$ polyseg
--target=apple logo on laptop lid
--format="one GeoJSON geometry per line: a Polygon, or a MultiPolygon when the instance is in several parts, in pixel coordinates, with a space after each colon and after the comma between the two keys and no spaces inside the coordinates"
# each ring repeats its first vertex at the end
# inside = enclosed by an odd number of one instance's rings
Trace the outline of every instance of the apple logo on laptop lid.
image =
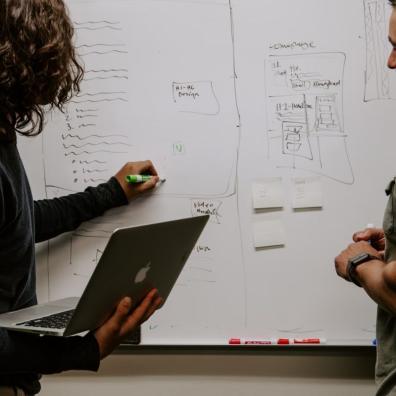
{"type": "Polygon", "coordinates": [[[148,262],[147,265],[139,270],[136,275],[134,281],[136,284],[141,283],[146,279],[148,271],[151,269],[151,262],[148,262]]]}

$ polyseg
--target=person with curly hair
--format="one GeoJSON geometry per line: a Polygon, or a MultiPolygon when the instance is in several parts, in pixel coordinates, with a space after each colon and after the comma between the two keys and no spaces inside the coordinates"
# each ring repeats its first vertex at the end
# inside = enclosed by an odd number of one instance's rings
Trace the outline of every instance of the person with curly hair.
{"type": "MultiPolygon", "coordinates": [[[[376,379],[379,386],[376,396],[384,396],[391,393],[396,395],[396,264],[396,208],[395,204],[396,196],[396,178],[394,178],[385,191],[389,197],[383,220],[383,228],[376,228],[370,227],[365,230],[357,232],[353,235],[353,242],[335,258],[335,263],[337,274],[346,280],[354,283],[358,286],[363,287],[366,292],[378,305],[376,330],[377,336],[377,348],[376,379]]],[[[389,41],[392,47],[391,53],[388,59],[388,65],[390,69],[396,70],[396,0],[390,0],[389,4],[393,7],[389,27],[389,41]]]]}
{"type": "MultiPolygon", "coordinates": [[[[153,188],[158,181],[157,172],[150,161],[128,163],[106,183],[88,188],[83,192],[51,200],[33,201],[29,183],[16,144],[18,135],[33,136],[42,133],[46,107],[63,109],[68,100],[80,91],[83,70],[79,63],[72,43],[73,29],[68,13],[62,0],[0,0],[0,313],[16,310],[36,304],[35,265],[35,243],[52,238],[64,232],[73,230],[82,222],[102,214],[108,209],[126,204],[133,198],[153,188]],[[147,173],[153,175],[151,181],[130,187],[125,181],[125,175],[147,173]]],[[[108,355],[138,326],[152,315],[162,302],[156,290],[152,290],[138,307],[131,312],[131,301],[127,297],[119,303],[113,315],[97,330],[86,335],[67,338],[34,335],[0,329],[0,395],[33,395],[40,391],[39,376],[69,370],[97,370],[101,360],[108,355]]]]}

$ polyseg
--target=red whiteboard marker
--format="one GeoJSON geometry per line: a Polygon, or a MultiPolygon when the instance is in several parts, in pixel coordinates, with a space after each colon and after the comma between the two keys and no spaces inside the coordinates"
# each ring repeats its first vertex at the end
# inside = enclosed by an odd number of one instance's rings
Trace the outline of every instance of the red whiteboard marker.
{"type": "Polygon", "coordinates": [[[236,338],[233,338],[229,339],[229,345],[276,345],[276,341],[273,339],[244,339],[236,338]]]}

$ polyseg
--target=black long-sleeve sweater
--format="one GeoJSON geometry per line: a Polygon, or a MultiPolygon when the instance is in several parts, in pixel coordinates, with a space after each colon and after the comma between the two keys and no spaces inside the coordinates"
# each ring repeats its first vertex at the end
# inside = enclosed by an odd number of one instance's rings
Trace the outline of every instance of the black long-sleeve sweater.
{"type": "MultiPolygon", "coordinates": [[[[15,137],[6,141],[0,141],[0,313],[11,311],[36,304],[35,265],[35,243],[52,238],[64,232],[73,230],[82,222],[102,214],[105,210],[128,203],[124,192],[115,178],[94,188],[88,188],[83,192],[56,199],[38,201],[34,202],[24,168],[17,149],[15,137]]],[[[39,336],[9,331],[0,328],[0,385],[13,385],[24,389],[27,394],[37,394],[40,390],[39,378],[41,374],[55,373],[70,369],[97,370],[99,366],[99,352],[97,343],[93,335],[66,338],[46,336],[39,336]]]]}

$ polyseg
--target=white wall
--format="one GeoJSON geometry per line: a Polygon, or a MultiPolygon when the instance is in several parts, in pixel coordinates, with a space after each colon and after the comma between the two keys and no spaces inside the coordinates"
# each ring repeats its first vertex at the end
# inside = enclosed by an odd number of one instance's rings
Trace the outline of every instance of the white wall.
{"type": "Polygon", "coordinates": [[[126,395],[153,396],[214,396],[264,395],[279,396],[283,395],[312,396],[363,396],[374,395],[375,389],[373,379],[375,355],[373,350],[346,349],[334,351],[293,352],[285,351],[243,354],[217,353],[161,353],[129,355],[123,354],[113,355],[104,361],[98,374],[74,372],[44,377],[42,396],[56,395],[61,396],[103,395],[122,396],[126,395]]]}

